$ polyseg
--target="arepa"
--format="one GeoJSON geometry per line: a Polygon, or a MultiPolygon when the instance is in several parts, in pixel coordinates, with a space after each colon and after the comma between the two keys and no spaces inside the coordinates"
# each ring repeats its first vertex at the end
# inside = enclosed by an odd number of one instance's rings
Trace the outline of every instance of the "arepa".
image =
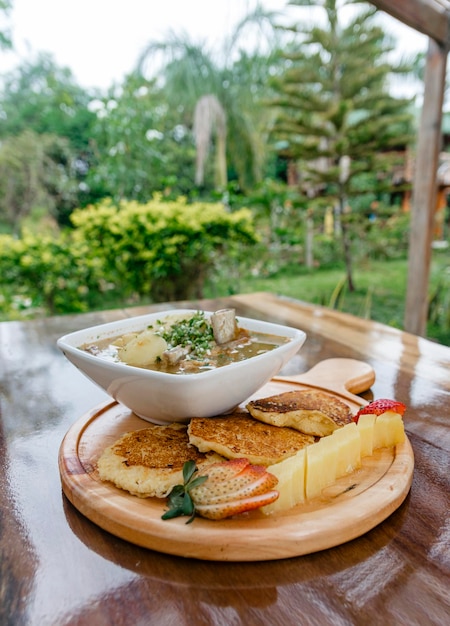
{"type": "Polygon", "coordinates": [[[268,397],[250,401],[246,407],[252,417],[265,423],[278,427],[290,427],[306,435],[322,437],[330,435],[337,429],[352,421],[352,416],[349,406],[334,396],[318,390],[313,389],[309,390],[295,390],[268,397]]]}
{"type": "Polygon", "coordinates": [[[186,425],[174,423],[167,426],[151,425],[144,429],[126,433],[114,443],[104,450],[97,463],[97,468],[101,480],[110,481],[118,487],[140,497],[166,497],[174,485],[183,483],[182,468],[186,461],[193,460],[199,469],[209,463],[225,460],[217,454],[205,454],[200,452],[193,446],[189,442],[186,425]]]}
{"type": "Polygon", "coordinates": [[[313,437],[308,436],[290,428],[281,429],[254,419],[246,412],[238,410],[231,414],[209,418],[192,418],[188,427],[189,442],[203,452],[212,451],[228,459],[237,458],[247,458],[250,463],[258,465],[271,465],[297,453],[301,449],[315,441],[313,437]]]}

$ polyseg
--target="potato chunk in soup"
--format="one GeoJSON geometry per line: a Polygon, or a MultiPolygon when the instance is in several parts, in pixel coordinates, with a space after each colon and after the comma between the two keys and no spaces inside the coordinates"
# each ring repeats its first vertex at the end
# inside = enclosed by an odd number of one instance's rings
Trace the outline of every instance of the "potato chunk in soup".
{"type": "Polygon", "coordinates": [[[155,363],[161,356],[168,347],[167,343],[164,338],[158,335],[152,331],[147,329],[134,337],[122,347],[118,348],[117,355],[120,360],[129,365],[140,367],[144,367],[155,363]]]}

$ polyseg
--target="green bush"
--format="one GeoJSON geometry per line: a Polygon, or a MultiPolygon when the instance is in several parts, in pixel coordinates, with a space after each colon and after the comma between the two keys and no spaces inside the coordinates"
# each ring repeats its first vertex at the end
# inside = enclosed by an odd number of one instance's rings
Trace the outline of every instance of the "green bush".
{"type": "Polygon", "coordinates": [[[376,260],[389,260],[406,258],[408,253],[409,239],[410,214],[398,212],[384,218],[383,215],[375,221],[366,232],[365,239],[366,256],[376,260]]]}
{"type": "Polygon", "coordinates": [[[25,234],[20,240],[6,235],[1,237],[0,246],[0,269],[2,278],[1,297],[1,309],[6,312],[14,313],[16,309],[39,309],[47,313],[80,312],[89,310],[92,303],[93,294],[98,292],[101,279],[100,264],[94,259],[87,259],[87,242],[75,242],[70,237],[62,235],[56,238],[48,236],[25,234]]]}
{"type": "Polygon", "coordinates": [[[120,288],[125,294],[151,297],[155,301],[180,300],[203,296],[204,281],[211,276],[217,263],[239,254],[243,247],[255,244],[257,240],[252,224],[251,213],[244,208],[232,213],[227,211],[222,204],[199,202],[189,204],[182,198],[172,201],[164,201],[161,196],[155,196],[149,203],[123,202],[117,207],[107,200],[98,205],[74,212],[72,217],[76,230],[76,237],[89,242],[89,258],[102,258],[104,278],[120,288]]]}
{"type": "Polygon", "coordinates": [[[73,213],[74,229],[57,236],[24,234],[20,240],[7,235],[0,235],[0,310],[12,318],[19,309],[41,310],[47,314],[85,311],[101,306],[107,294],[114,294],[117,301],[133,297],[161,301],[202,297],[205,280],[211,280],[218,262],[238,264],[245,247],[257,243],[249,212],[245,208],[230,214],[221,204],[199,203],[188,204],[184,199],[168,202],[157,196],[145,205],[134,202],[122,202],[117,208],[109,200],[73,213]]]}

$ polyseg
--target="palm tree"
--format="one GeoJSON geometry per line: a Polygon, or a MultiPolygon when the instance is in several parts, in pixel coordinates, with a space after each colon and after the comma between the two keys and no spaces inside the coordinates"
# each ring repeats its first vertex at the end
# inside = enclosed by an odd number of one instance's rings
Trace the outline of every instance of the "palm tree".
{"type": "Polygon", "coordinates": [[[270,110],[264,103],[268,88],[268,78],[276,56],[271,52],[260,52],[261,43],[255,44],[255,51],[247,54],[243,48],[238,49],[243,37],[252,28],[258,27],[264,36],[263,40],[268,50],[276,49],[277,36],[272,24],[274,15],[257,7],[254,12],[247,16],[236,28],[231,37],[224,40],[222,51],[216,55],[202,43],[194,43],[184,34],[178,36],[171,32],[165,42],[151,42],[143,52],[139,61],[137,71],[144,75],[155,74],[157,69],[162,77],[164,91],[168,102],[179,111],[180,120],[193,130],[197,151],[195,183],[201,187],[212,173],[208,168],[207,156],[215,138],[215,170],[214,182],[215,188],[223,190],[226,185],[229,171],[238,179],[240,185],[244,190],[261,179],[264,163],[267,155],[265,138],[268,133],[270,110]]]}
{"type": "Polygon", "coordinates": [[[208,94],[201,97],[196,103],[194,111],[193,131],[196,145],[196,167],[195,182],[197,186],[202,186],[204,182],[205,167],[213,132],[214,130],[216,135],[216,187],[220,189],[225,189],[227,182],[226,155],[226,114],[220,102],[216,96],[212,94],[208,94]]]}

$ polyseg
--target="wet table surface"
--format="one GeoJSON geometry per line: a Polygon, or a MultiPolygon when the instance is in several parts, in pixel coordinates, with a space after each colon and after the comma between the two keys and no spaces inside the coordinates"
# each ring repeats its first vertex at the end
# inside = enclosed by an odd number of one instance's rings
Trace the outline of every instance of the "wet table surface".
{"type": "Polygon", "coordinates": [[[34,625],[216,625],[384,625],[445,625],[450,620],[450,349],[383,325],[265,293],[260,293],[203,301],[186,302],[21,322],[0,323],[0,624],[5,626],[34,625]],[[92,325],[157,310],[186,307],[213,310],[232,306],[241,315],[294,326],[307,331],[307,343],[284,369],[284,375],[305,372],[321,360],[336,357],[352,358],[368,362],[376,372],[376,382],[362,396],[367,400],[384,397],[400,400],[408,406],[404,424],[416,458],[413,480],[408,498],[390,517],[360,538],[319,553],[277,561],[244,563],[202,561],[166,555],[132,545],[100,529],[75,509],[62,493],[58,464],[58,450],[65,433],[83,414],[107,400],[107,396],[69,363],[55,345],[58,336],[92,325]]]}

